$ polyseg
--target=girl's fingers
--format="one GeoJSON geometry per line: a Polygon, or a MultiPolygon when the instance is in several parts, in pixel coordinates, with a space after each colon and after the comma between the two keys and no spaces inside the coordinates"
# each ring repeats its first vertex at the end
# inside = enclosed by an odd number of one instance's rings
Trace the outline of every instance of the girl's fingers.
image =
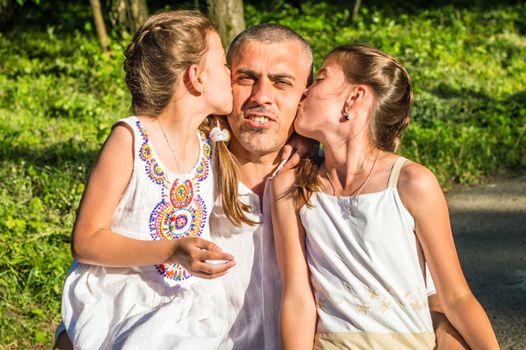
{"type": "Polygon", "coordinates": [[[190,272],[195,275],[200,275],[200,277],[211,278],[219,277],[219,275],[222,275],[235,265],[235,261],[231,261],[223,263],[215,264],[211,263],[203,262],[196,263],[194,269],[190,272]]]}
{"type": "Polygon", "coordinates": [[[221,250],[221,248],[212,242],[209,241],[201,238],[195,238],[195,246],[201,249],[209,251],[216,251],[220,252],[221,250]]]}
{"type": "Polygon", "coordinates": [[[234,257],[230,254],[225,252],[209,251],[203,251],[204,259],[200,259],[203,261],[210,262],[211,264],[216,264],[221,262],[225,262],[234,260],[234,257]],[[214,263],[214,261],[218,262],[214,263]]]}

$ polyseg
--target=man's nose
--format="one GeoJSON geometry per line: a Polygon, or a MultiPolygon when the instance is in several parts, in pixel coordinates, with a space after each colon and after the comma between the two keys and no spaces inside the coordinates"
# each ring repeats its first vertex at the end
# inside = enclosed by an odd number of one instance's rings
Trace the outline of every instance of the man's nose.
{"type": "Polygon", "coordinates": [[[257,83],[253,85],[252,95],[251,96],[251,100],[255,102],[259,105],[269,104],[272,100],[273,94],[272,83],[265,79],[260,79],[257,83]]]}

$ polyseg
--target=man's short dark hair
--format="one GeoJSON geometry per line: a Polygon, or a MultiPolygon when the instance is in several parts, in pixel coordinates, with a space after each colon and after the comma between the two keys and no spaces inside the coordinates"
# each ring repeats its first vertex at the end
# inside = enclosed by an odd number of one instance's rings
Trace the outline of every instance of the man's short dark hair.
{"type": "Polygon", "coordinates": [[[310,46],[302,36],[293,30],[283,25],[271,23],[263,23],[247,28],[235,37],[229,47],[227,53],[227,61],[230,66],[232,62],[232,58],[237,52],[242,43],[246,41],[255,41],[268,44],[286,41],[295,41],[301,46],[304,51],[310,65],[309,84],[312,79],[313,54],[310,46]]]}

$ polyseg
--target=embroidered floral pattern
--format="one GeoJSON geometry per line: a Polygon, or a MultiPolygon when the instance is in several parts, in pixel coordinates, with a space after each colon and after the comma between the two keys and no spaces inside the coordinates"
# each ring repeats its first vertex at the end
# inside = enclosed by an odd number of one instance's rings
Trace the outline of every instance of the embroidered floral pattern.
{"type": "Polygon", "coordinates": [[[181,208],[185,207],[189,205],[193,198],[193,186],[191,181],[186,180],[182,183],[178,183],[178,178],[172,186],[170,192],[170,201],[174,208],[181,208]]]}
{"type": "Polygon", "coordinates": [[[152,150],[150,146],[147,142],[144,142],[141,147],[140,152],[140,157],[143,161],[147,161],[151,159],[152,157],[152,150]]]}
{"type": "Polygon", "coordinates": [[[169,202],[163,200],[156,206],[151,215],[149,224],[151,237],[155,240],[159,240],[166,239],[170,240],[185,237],[200,237],[207,219],[207,209],[205,204],[201,197],[197,196],[196,200],[192,202],[189,206],[182,208],[176,208],[169,202]]]}
{"type": "Polygon", "coordinates": [[[203,156],[199,162],[195,170],[195,177],[198,181],[202,181],[208,177],[209,169],[209,161],[211,154],[211,142],[206,136],[204,132],[200,132],[200,136],[203,147],[203,156]]]}
{"type": "Polygon", "coordinates": [[[160,265],[156,265],[156,268],[159,273],[165,277],[177,281],[182,281],[187,279],[191,277],[192,275],[187,272],[184,268],[177,264],[162,264],[160,265]]]}
{"type": "MultiPolygon", "coordinates": [[[[201,236],[208,218],[206,204],[199,194],[199,183],[208,177],[210,170],[211,146],[210,141],[203,132],[198,133],[202,149],[201,154],[193,174],[190,178],[177,178],[170,182],[164,171],[154,157],[148,134],[138,120],[136,124],[143,138],[143,142],[139,151],[139,157],[145,164],[145,171],[151,181],[162,186],[162,198],[150,214],[149,225],[150,235],[153,240],[169,240],[187,237],[197,237],[201,236]]],[[[178,264],[162,264],[156,266],[157,271],[163,276],[175,281],[182,281],[190,278],[191,274],[178,264]]]]}
{"type": "Polygon", "coordinates": [[[164,172],[155,159],[152,158],[147,161],[146,162],[145,166],[145,170],[148,175],[149,178],[155,183],[160,185],[164,183],[165,179],[165,174],[164,172]]]}

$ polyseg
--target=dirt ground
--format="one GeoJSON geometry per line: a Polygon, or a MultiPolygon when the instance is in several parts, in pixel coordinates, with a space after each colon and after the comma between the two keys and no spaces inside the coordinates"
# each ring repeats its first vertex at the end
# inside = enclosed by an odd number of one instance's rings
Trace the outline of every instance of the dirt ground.
{"type": "Polygon", "coordinates": [[[471,289],[488,314],[502,349],[526,349],[526,175],[509,179],[499,179],[484,185],[462,190],[454,190],[446,195],[449,207],[454,236],[463,269],[471,289]]]}

